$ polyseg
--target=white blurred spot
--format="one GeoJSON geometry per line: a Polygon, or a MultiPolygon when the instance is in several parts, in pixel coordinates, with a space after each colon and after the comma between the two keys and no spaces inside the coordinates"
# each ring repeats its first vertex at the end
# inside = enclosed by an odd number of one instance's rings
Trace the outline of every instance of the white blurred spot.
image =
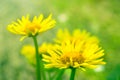
{"type": "Polygon", "coordinates": [[[64,13],[63,13],[59,15],[58,18],[59,22],[63,23],[67,21],[68,20],[68,16],[64,13]]]}
{"type": "Polygon", "coordinates": [[[104,70],[104,66],[100,65],[98,67],[93,70],[96,72],[100,72],[104,70]]]}

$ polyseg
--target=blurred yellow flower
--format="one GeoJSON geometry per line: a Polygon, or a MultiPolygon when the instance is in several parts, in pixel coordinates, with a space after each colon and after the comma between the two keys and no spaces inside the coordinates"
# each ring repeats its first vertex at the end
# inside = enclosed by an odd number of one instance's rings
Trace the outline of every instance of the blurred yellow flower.
{"type": "MultiPolygon", "coordinates": [[[[30,62],[35,64],[36,60],[35,57],[36,59],[35,54],[36,56],[35,52],[35,48],[33,46],[29,45],[24,45],[21,50],[21,54],[25,56],[28,60],[29,62],[30,60],[30,62]]],[[[53,49],[53,45],[51,44],[43,43],[40,47],[39,45],[38,51],[39,49],[39,54],[46,53],[49,48],[50,50],[51,46],[53,49]]]]}
{"type": "MultiPolygon", "coordinates": [[[[24,45],[26,46],[23,46],[21,50],[21,54],[25,56],[31,63],[35,63],[36,60],[35,57],[36,59],[35,54],[36,56],[35,52],[35,48],[33,46],[29,45],[24,45]]],[[[39,54],[41,54],[41,50],[39,46],[39,54]]]]}
{"type": "Polygon", "coordinates": [[[35,48],[33,46],[29,45],[25,45],[25,47],[24,45],[21,51],[21,54],[25,56],[31,63],[35,63],[36,59],[35,61],[35,48]]]}
{"type": "Polygon", "coordinates": [[[38,16],[34,16],[33,20],[32,21],[29,19],[29,15],[28,14],[25,18],[24,15],[21,20],[19,19],[18,18],[17,22],[14,22],[9,25],[8,26],[8,30],[13,33],[16,34],[17,34],[24,36],[20,39],[22,40],[26,37],[28,37],[29,35],[29,37],[38,35],[40,33],[52,28],[53,26],[54,28],[54,26],[56,22],[56,21],[52,19],[52,15],[51,14],[45,19],[43,19],[43,14],[41,14],[41,15],[37,17],[38,16]]]}
{"type": "Polygon", "coordinates": [[[41,53],[45,53],[50,49],[54,47],[55,45],[47,43],[44,42],[40,47],[39,45],[39,50],[41,53]]]}
{"type": "Polygon", "coordinates": [[[63,41],[65,41],[69,39],[71,40],[77,38],[75,39],[79,39],[81,41],[86,40],[86,42],[96,43],[100,43],[99,42],[98,38],[94,36],[90,36],[90,33],[86,32],[85,30],[81,31],[78,29],[74,30],[72,34],[70,34],[70,33],[66,28],[65,30],[59,29],[57,35],[57,36],[54,40],[56,41],[54,42],[61,43],[63,41]]]}
{"type": "Polygon", "coordinates": [[[72,35],[66,30],[67,31],[64,31],[60,30],[57,35],[56,41],[60,43],[57,43],[54,47],[47,50],[47,53],[49,54],[42,54],[43,57],[43,61],[46,62],[45,67],[48,68],[54,67],[57,68],[72,68],[70,67],[77,68],[82,68],[80,69],[89,68],[95,68],[98,66],[96,65],[105,64],[105,61],[104,63],[102,56],[103,58],[104,53],[100,46],[98,45],[99,43],[98,39],[94,36],[90,36],[90,34],[85,31],[75,30],[72,35]]]}

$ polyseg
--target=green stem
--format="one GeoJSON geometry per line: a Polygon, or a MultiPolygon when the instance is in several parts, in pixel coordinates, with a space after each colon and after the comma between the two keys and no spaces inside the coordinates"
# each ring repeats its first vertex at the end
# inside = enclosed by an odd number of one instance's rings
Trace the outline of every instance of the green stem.
{"type": "Polygon", "coordinates": [[[38,45],[36,37],[37,36],[33,36],[34,43],[36,52],[36,68],[37,80],[41,80],[40,65],[40,63],[41,57],[39,57],[38,45]]]}
{"type": "Polygon", "coordinates": [[[61,76],[62,76],[65,70],[64,69],[60,71],[56,79],[57,80],[61,80],[61,76]]]}
{"type": "Polygon", "coordinates": [[[42,64],[41,65],[41,69],[42,75],[43,80],[46,80],[46,75],[45,77],[46,73],[44,67],[44,65],[42,65],[43,64],[43,61],[41,61],[42,64]]]}
{"type": "Polygon", "coordinates": [[[76,68],[71,68],[72,71],[71,72],[70,80],[74,80],[76,68]]]}

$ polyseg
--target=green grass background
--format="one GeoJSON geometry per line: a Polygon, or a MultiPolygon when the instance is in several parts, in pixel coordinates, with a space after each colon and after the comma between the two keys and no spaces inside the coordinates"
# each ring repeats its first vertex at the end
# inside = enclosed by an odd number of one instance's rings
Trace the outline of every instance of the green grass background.
{"type": "MultiPolygon", "coordinates": [[[[93,70],[87,70],[86,72],[80,71],[78,68],[76,75],[75,80],[120,80],[120,0],[0,0],[0,80],[35,80],[35,70],[33,66],[27,61],[25,57],[20,54],[20,51],[23,45],[28,44],[32,44],[33,46],[33,42],[32,39],[28,38],[21,42],[19,40],[20,36],[12,34],[8,31],[6,29],[8,24],[9,24],[22,16],[26,16],[29,13],[32,18],[34,15],[38,15],[37,16],[41,13],[43,13],[46,17],[51,13],[53,14],[53,18],[57,21],[56,26],[55,28],[43,33],[42,35],[38,37],[39,45],[43,43],[42,42],[46,41],[51,42],[53,37],[54,38],[57,31],[60,28],[64,29],[65,28],[69,29],[71,32],[75,29],[86,30],[90,32],[91,34],[96,36],[100,39],[100,43],[103,48],[104,50],[105,48],[105,61],[108,63],[104,66],[104,70],[100,72],[96,72],[93,70]]],[[[69,79],[70,71],[66,70],[64,74],[60,80],[67,80],[69,79]]],[[[52,70],[48,71],[52,73],[52,70]]]]}

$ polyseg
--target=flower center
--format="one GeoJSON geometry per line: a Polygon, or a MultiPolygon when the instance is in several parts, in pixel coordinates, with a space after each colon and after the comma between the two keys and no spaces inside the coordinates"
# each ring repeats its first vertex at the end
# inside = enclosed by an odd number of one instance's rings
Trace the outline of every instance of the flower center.
{"type": "Polygon", "coordinates": [[[37,30],[41,29],[40,28],[39,25],[38,25],[34,23],[30,23],[28,24],[27,24],[25,29],[24,32],[26,32],[31,35],[31,34],[34,35],[32,34],[36,35],[37,34],[37,30]]]}
{"type": "Polygon", "coordinates": [[[28,27],[29,31],[34,32],[35,32],[35,29],[38,29],[38,25],[36,24],[32,24],[28,25],[28,27]]]}
{"type": "Polygon", "coordinates": [[[84,58],[80,53],[65,53],[67,54],[62,55],[60,59],[63,64],[69,64],[70,66],[74,66],[76,62],[79,64],[83,63],[85,59],[84,58]]]}

